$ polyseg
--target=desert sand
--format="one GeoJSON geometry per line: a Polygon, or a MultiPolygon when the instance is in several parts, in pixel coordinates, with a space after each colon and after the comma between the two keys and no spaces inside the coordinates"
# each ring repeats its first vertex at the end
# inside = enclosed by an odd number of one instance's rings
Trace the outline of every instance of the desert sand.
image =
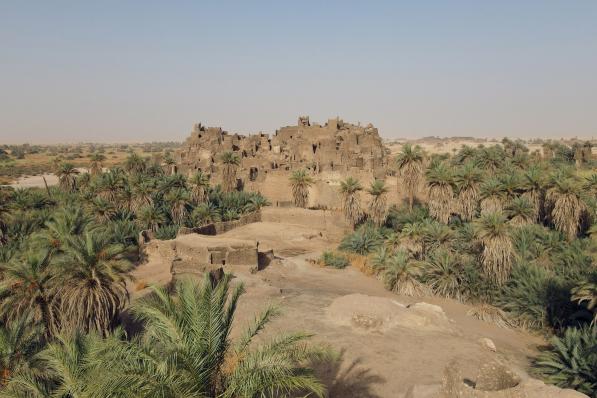
{"type": "MultiPolygon", "coordinates": [[[[236,326],[243,326],[268,305],[274,305],[282,310],[282,315],[274,321],[267,333],[274,334],[297,330],[312,333],[316,342],[328,345],[340,355],[338,361],[319,365],[319,370],[329,389],[331,397],[400,397],[415,385],[435,385],[441,382],[443,369],[452,361],[456,360],[462,368],[464,378],[474,380],[480,367],[495,360],[507,363],[518,372],[524,373],[529,357],[536,353],[536,347],[544,343],[543,339],[517,330],[506,329],[474,319],[466,314],[470,307],[456,301],[432,297],[404,297],[388,292],[380,281],[351,267],[341,270],[322,268],[312,262],[324,249],[337,246],[338,236],[311,224],[303,225],[295,217],[292,222],[259,222],[240,227],[218,236],[222,238],[256,240],[260,242],[260,247],[273,249],[277,259],[259,273],[244,266],[225,267],[226,271],[234,274],[237,282],[245,284],[246,292],[240,303],[236,326]],[[481,339],[490,339],[497,349],[494,353],[481,339]]],[[[161,284],[170,281],[170,263],[155,252],[149,254],[148,261],[136,269],[135,276],[141,288],[147,284],[161,284]]],[[[188,244],[201,238],[196,235],[179,236],[188,244]]],[[[146,294],[147,288],[134,293],[138,296],[146,294]]]]}

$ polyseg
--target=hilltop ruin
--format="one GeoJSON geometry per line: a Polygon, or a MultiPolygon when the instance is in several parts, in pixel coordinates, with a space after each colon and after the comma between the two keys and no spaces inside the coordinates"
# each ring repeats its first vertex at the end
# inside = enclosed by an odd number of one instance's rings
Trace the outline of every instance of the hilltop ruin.
{"type": "Polygon", "coordinates": [[[239,186],[248,190],[259,191],[275,204],[282,205],[291,201],[291,196],[288,178],[291,172],[298,169],[307,169],[317,178],[311,193],[311,206],[335,207],[338,203],[337,186],[339,180],[349,175],[359,178],[364,182],[377,178],[384,178],[387,172],[388,152],[384,146],[377,130],[371,123],[365,126],[348,123],[338,118],[329,119],[324,125],[311,123],[308,116],[300,116],[296,125],[281,127],[272,136],[263,133],[259,133],[246,136],[228,132],[219,127],[206,127],[200,124],[195,124],[190,135],[177,155],[177,167],[179,172],[186,174],[202,171],[210,175],[213,184],[220,182],[222,165],[219,158],[224,151],[234,151],[240,159],[240,166],[237,174],[239,186]]]}
{"type": "Polygon", "coordinates": [[[377,129],[372,125],[363,126],[347,123],[338,118],[330,119],[323,125],[310,123],[308,116],[300,116],[296,126],[281,127],[273,136],[261,133],[246,136],[228,133],[219,127],[206,127],[196,123],[178,156],[179,172],[188,173],[199,170],[206,172],[217,179],[220,165],[218,157],[222,152],[231,151],[237,153],[241,161],[238,177],[244,182],[263,182],[268,174],[282,173],[302,168],[308,169],[315,173],[334,172],[345,174],[362,171],[368,171],[380,176],[384,176],[387,163],[386,153],[377,129]]]}

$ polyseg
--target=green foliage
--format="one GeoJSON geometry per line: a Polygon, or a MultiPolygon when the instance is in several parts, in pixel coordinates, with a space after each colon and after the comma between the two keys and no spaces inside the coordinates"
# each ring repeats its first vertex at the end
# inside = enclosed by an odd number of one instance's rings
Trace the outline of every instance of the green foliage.
{"type": "Polygon", "coordinates": [[[562,336],[554,336],[551,340],[551,346],[537,357],[533,364],[535,374],[541,377],[547,382],[563,388],[572,388],[592,397],[597,396],[597,328],[593,327],[568,328],[562,336]]]}
{"type": "Polygon", "coordinates": [[[378,229],[367,225],[364,225],[354,232],[345,236],[339,246],[340,250],[356,253],[362,255],[366,255],[373,252],[383,244],[383,238],[378,229]]]}
{"type": "Polygon", "coordinates": [[[176,236],[180,227],[177,225],[166,225],[159,227],[155,232],[155,237],[158,239],[163,240],[167,240],[174,239],[176,236]]]}
{"type": "Polygon", "coordinates": [[[324,251],[320,258],[320,262],[325,266],[334,267],[332,268],[342,269],[348,266],[350,263],[347,257],[341,254],[330,251],[324,251]]]}

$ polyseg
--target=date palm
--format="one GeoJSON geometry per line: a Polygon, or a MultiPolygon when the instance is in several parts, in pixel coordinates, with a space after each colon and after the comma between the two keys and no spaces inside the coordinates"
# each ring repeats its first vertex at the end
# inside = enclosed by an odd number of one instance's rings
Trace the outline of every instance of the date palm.
{"type": "Polygon", "coordinates": [[[112,340],[111,346],[101,351],[106,354],[100,359],[99,367],[105,369],[106,375],[96,388],[107,396],[164,397],[223,397],[291,396],[300,392],[322,397],[325,391],[324,386],[315,377],[307,362],[320,356],[319,352],[304,344],[310,336],[300,333],[278,336],[268,342],[260,344],[253,341],[277,313],[271,308],[264,311],[241,333],[236,341],[229,338],[238,302],[243,292],[242,284],[230,289],[230,276],[226,276],[214,286],[207,277],[201,286],[190,280],[177,281],[173,295],[163,288],[154,288],[154,294],[133,304],[132,312],[145,326],[143,334],[132,342],[112,340]]]}
{"type": "Polygon", "coordinates": [[[164,157],[164,162],[167,167],[169,176],[170,175],[175,175],[177,171],[176,165],[176,161],[172,156],[172,155],[169,151],[164,157]]]}
{"type": "Polygon", "coordinates": [[[96,191],[98,192],[98,196],[114,205],[116,203],[118,196],[124,185],[124,177],[121,172],[113,169],[96,177],[98,178],[96,184],[96,191]]]}
{"type": "Polygon", "coordinates": [[[505,155],[503,148],[497,145],[493,145],[495,146],[481,148],[478,150],[476,158],[476,164],[482,169],[491,173],[494,173],[502,168],[504,163],[505,155]]]}
{"type": "Polygon", "coordinates": [[[467,145],[462,145],[462,146],[454,156],[453,160],[455,164],[462,165],[464,165],[472,161],[474,161],[476,154],[477,151],[473,148],[467,145]]]}
{"type": "Polygon", "coordinates": [[[14,374],[28,371],[30,365],[29,360],[36,352],[40,344],[41,331],[39,326],[34,323],[30,317],[25,314],[7,323],[0,324],[0,392],[10,382],[14,374]]]}
{"type": "Polygon", "coordinates": [[[106,159],[106,158],[103,154],[99,153],[95,153],[90,156],[91,163],[90,161],[90,174],[93,176],[97,175],[101,173],[102,173],[103,167],[103,163],[106,159]]]}
{"type": "Polygon", "coordinates": [[[505,204],[507,205],[511,200],[519,195],[521,191],[521,180],[520,175],[517,170],[509,169],[499,176],[498,178],[501,185],[501,190],[505,197],[505,204]]]}
{"type": "Polygon", "coordinates": [[[140,209],[137,217],[137,221],[141,227],[155,232],[157,231],[160,225],[166,222],[166,218],[163,213],[160,209],[152,205],[148,205],[140,209]]]}
{"type": "Polygon", "coordinates": [[[117,212],[116,207],[110,202],[100,197],[95,197],[90,205],[90,209],[92,214],[94,215],[97,222],[100,223],[108,222],[114,218],[117,212]]]}
{"type": "Polygon", "coordinates": [[[134,198],[133,205],[133,209],[137,210],[144,207],[153,205],[153,196],[154,190],[151,184],[147,182],[141,182],[140,184],[136,184],[133,188],[134,198]]]}
{"type": "Polygon", "coordinates": [[[471,162],[467,162],[459,169],[457,171],[455,175],[455,181],[458,191],[457,204],[459,208],[459,212],[463,220],[468,221],[472,220],[475,216],[477,212],[480,193],[479,192],[479,187],[483,176],[480,170],[471,162]]]}
{"type": "Polygon", "coordinates": [[[191,199],[195,204],[204,203],[207,199],[208,191],[210,184],[210,180],[209,175],[201,171],[197,171],[189,180],[191,199]]]}
{"type": "Polygon", "coordinates": [[[426,173],[426,181],[428,192],[428,202],[429,214],[437,220],[443,223],[447,224],[451,214],[454,203],[453,178],[452,172],[446,163],[439,161],[435,161],[430,166],[426,173]]]}
{"type": "Polygon", "coordinates": [[[367,191],[371,197],[369,204],[369,214],[372,220],[376,226],[380,227],[385,221],[388,212],[387,207],[387,197],[388,189],[385,185],[385,181],[375,179],[371,184],[367,191]]]}
{"type": "MultiPolygon", "coordinates": [[[[27,369],[20,369],[11,379],[0,396],[17,398],[42,397],[85,398],[92,397],[109,397],[96,387],[104,376],[98,366],[98,358],[107,345],[97,334],[85,334],[80,331],[60,334],[50,341],[44,349],[32,357],[32,365],[27,369]]],[[[123,397],[128,395],[117,395],[123,397]]]]}
{"type": "Polygon", "coordinates": [[[551,219],[556,229],[564,234],[569,241],[575,238],[580,229],[583,214],[586,209],[586,205],[583,199],[583,192],[579,183],[575,178],[556,173],[551,179],[549,188],[546,195],[546,199],[549,203],[551,219]]]}
{"type": "Polygon", "coordinates": [[[340,192],[342,200],[342,209],[345,219],[349,222],[353,230],[363,217],[363,212],[359,193],[363,188],[359,181],[350,176],[340,182],[340,192]]]}
{"type": "Polygon", "coordinates": [[[441,248],[430,253],[426,260],[421,262],[423,277],[424,282],[429,286],[432,292],[436,295],[449,298],[453,298],[459,300],[461,299],[461,284],[463,281],[463,266],[458,255],[445,249],[441,248]]]}
{"type": "Polygon", "coordinates": [[[398,250],[393,255],[388,258],[375,269],[380,275],[387,289],[402,295],[413,296],[420,296],[429,292],[428,288],[418,280],[421,275],[421,269],[418,263],[410,258],[406,251],[398,250]]]}
{"type": "Polygon", "coordinates": [[[64,244],[69,236],[81,234],[91,221],[91,217],[86,214],[80,206],[68,206],[59,209],[54,212],[49,220],[44,224],[44,228],[32,236],[32,240],[33,246],[42,250],[48,250],[51,254],[60,253],[64,244]]]}
{"type": "Polygon", "coordinates": [[[126,249],[123,245],[110,243],[111,237],[100,230],[87,230],[80,236],[75,236],[68,240],[64,255],[57,259],[58,270],[54,274],[55,280],[53,294],[52,312],[58,328],[68,330],[94,331],[104,334],[113,326],[114,322],[128,301],[128,294],[125,283],[130,277],[131,263],[123,257],[126,249]]]}
{"type": "Polygon", "coordinates": [[[11,321],[31,315],[31,320],[44,326],[47,333],[51,330],[51,317],[50,308],[52,279],[53,275],[50,263],[50,252],[40,250],[27,252],[23,258],[16,258],[1,267],[3,278],[0,282],[0,312],[5,320],[11,321]]]}
{"type": "Polygon", "coordinates": [[[296,207],[306,208],[308,204],[309,194],[309,189],[314,182],[312,177],[308,173],[306,169],[301,169],[293,171],[290,177],[290,181],[294,203],[296,207]]]}
{"type": "Polygon", "coordinates": [[[530,224],[535,221],[535,215],[533,206],[526,197],[518,197],[511,200],[509,204],[506,208],[506,215],[510,218],[509,222],[513,225],[520,226],[530,224]]]}
{"type": "Polygon", "coordinates": [[[59,180],[59,186],[63,189],[69,191],[74,191],[76,188],[76,176],[79,172],[72,163],[61,163],[58,168],[56,174],[59,180]]]}
{"type": "Polygon", "coordinates": [[[580,304],[586,304],[587,309],[592,310],[594,313],[593,325],[597,325],[597,272],[593,272],[586,280],[581,282],[571,291],[572,295],[572,300],[577,302],[580,304]]]}
{"type": "Polygon", "coordinates": [[[420,259],[425,253],[425,242],[424,238],[426,231],[426,224],[423,222],[405,223],[399,236],[399,240],[400,246],[403,246],[408,252],[412,254],[414,258],[420,259]]]}
{"type": "Polygon", "coordinates": [[[481,199],[480,204],[481,214],[485,214],[499,212],[503,210],[505,199],[505,194],[503,191],[503,187],[499,180],[495,178],[491,178],[480,185],[480,197],[481,199]]]}
{"type": "Polygon", "coordinates": [[[483,214],[475,223],[475,230],[476,236],[484,247],[481,256],[482,267],[486,277],[500,285],[507,281],[511,272],[514,253],[514,249],[510,230],[505,217],[501,212],[483,214]]]}
{"type": "Polygon", "coordinates": [[[194,209],[191,215],[191,218],[195,226],[202,226],[211,223],[215,222],[220,221],[221,217],[219,213],[217,208],[211,204],[207,203],[202,203],[194,209]]]}
{"type": "Polygon", "coordinates": [[[184,222],[188,214],[188,208],[190,204],[190,196],[188,192],[182,188],[178,188],[168,193],[164,198],[170,207],[172,219],[174,223],[180,225],[184,224],[184,222]]]}
{"type": "Polygon", "coordinates": [[[147,164],[146,159],[137,154],[138,153],[131,152],[127,157],[124,163],[124,168],[128,173],[133,174],[143,173],[146,169],[147,164]]]}
{"type": "Polygon", "coordinates": [[[544,195],[544,187],[545,183],[544,178],[544,171],[534,164],[522,175],[522,187],[524,191],[521,196],[526,198],[531,204],[533,211],[533,221],[539,221],[543,207],[544,195]]]}
{"type": "Polygon", "coordinates": [[[240,164],[240,158],[233,151],[227,151],[221,154],[220,160],[222,164],[222,190],[225,192],[231,192],[236,189],[237,181],[237,171],[240,164]]]}
{"type": "MultiPolygon", "coordinates": [[[[401,151],[397,156],[395,161],[397,166],[399,176],[406,192],[408,196],[409,208],[412,210],[414,199],[418,189],[421,180],[423,176],[423,169],[424,155],[422,150],[418,145],[414,147],[410,144],[406,143],[402,148],[401,151]]],[[[400,188],[400,183],[396,185],[400,188]]]]}

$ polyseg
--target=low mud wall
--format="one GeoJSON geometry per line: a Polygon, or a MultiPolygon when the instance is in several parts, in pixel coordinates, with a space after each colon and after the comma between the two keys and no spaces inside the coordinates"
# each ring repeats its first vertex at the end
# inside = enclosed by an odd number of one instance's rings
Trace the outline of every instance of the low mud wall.
{"type": "Polygon", "coordinates": [[[350,227],[346,222],[341,212],[336,210],[314,210],[298,208],[265,207],[261,211],[261,221],[266,222],[270,222],[294,224],[304,226],[315,230],[324,231],[330,238],[340,238],[350,231],[350,227]]]}
{"type": "Polygon", "coordinates": [[[241,215],[238,220],[226,221],[212,223],[204,226],[192,228],[182,227],[179,230],[177,236],[185,235],[194,233],[204,235],[218,235],[226,232],[238,227],[253,223],[262,221],[261,211],[256,211],[248,214],[241,215]]]}

